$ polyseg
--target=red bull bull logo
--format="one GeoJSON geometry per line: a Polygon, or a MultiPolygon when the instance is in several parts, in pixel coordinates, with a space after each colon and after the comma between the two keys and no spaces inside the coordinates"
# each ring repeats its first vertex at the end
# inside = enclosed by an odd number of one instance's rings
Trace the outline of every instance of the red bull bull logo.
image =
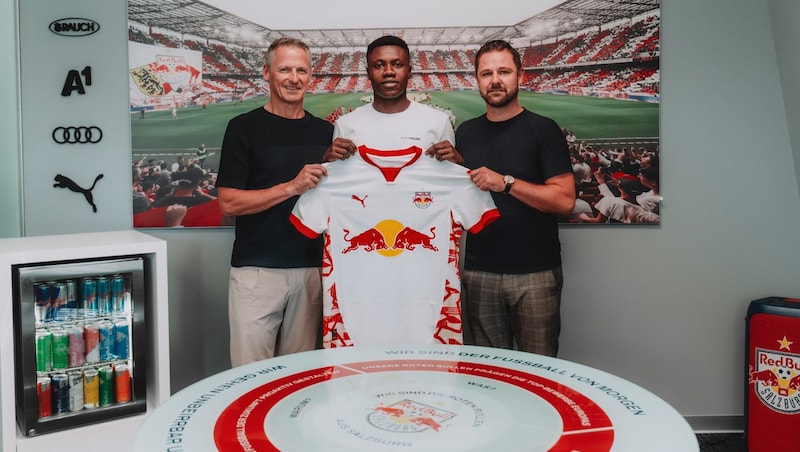
{"type": "Polygon", "coordinates": [[[398,255],[404,251],[414,251],[418,249],[425,249],[436,252],[438,248],[432,243],[436,237],[435,227],[431,227],[427,232],[420,232],[395,220],[385,220],[380,222],[375,226],[355,235],[351,235],[351,231],[343,228],[344,238],[348,245],[342,251],[342,255],[359,250],[370,252],[375,251],[384,256],[390,257],[398,255]]]}
{"type": "Polygon", "coordinates": [[[760,400],[768,407],[774,411],[786,414],[800,414],[800,355],[756,348],[756,364],[755,368],[751,365],[749,376],[749,384],[753,384],[753,389],[760,400]]]}
{"type": "Polygon", "coordinates": [[[375,427],[387,431],[409,433],[428,431],[438,432],[445,427],[447,422],[455,417],[455,413],[408,399],[404,399],[390,406],[381,405],[374,407],[368,417],[369,423],[375,427]]]}
{"type": "Polygon", "coordinates": [[[154,69],[158,76],[164,81],[173,84],[182,84],[188,82],[190,77],[189,65],[185,62],[185,58],[180,55],[157,55],[154,69]]]}
{"type": "Polygon", "coordinates": [[[424,209],[428,208],[432,204],[433,200],[431,192],[416,192],[414,196],[413,201],[414,205],[419,208],[424,209]]]}
{"type": "Polygon", "coordinates": [[[393,249],[400,249],[413,250],[418,246],[434,251],[439,251],[431,242],[436,236],[435,231],[435,227],[430,227],[430,236],[415,230],[409,227],[404,227],[397,235],[393,245],[393,249]]]}
{"type": "Polygon", "coordinates": [[[349,246],[342,251],[342,255],[358,249],[361,248],[368,252],[384,249],[388,249],[388,247],[382,233],[377,228],[371,228],[350,238],[349,237],[350,231],[344,228],[344,240],[348,242],[349,246]]]}

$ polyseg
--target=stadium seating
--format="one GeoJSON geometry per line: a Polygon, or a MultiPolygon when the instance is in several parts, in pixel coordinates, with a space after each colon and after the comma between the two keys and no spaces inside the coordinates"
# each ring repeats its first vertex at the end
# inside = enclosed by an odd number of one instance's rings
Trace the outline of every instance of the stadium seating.
{"type": "MultiPolygon", "coordinates": [[[[658,57],[660,50],[659,15],[652,15],[632,22],[623,22],[605,27],[592,27],[572,36],[534,43],[520,50],[525,71],[522,88],[534,91],[582,95],[626,98],[633,93],[657,97],[660,91],[658,57]]],[[[169,48],[184,48],[203,53],[203,91],[198,96],[214,96],[218,98],[231,98],[243,92],[254,95],[265,92],[265,84],[261,75],[264,49],[243,47],[238,45],[181,38],[178,33],[143,31],[147,26],[129,26],[129,40],[169,48]]],[[[412,51],[413,74],[410,88],[421,91],[476,89],[473,64],[476,48],[463,49],[441,49],[412,51]]],[[[369,91],[371,87],[366,75],[365,52],[359,51],[323,52],[315,55],[309,92],[352,92],[369,91]]]]}

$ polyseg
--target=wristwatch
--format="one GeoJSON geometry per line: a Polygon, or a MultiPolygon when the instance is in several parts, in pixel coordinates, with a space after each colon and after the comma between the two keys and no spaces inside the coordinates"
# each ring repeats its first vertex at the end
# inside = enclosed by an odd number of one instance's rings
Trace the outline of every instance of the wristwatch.
{"type": "Polygon", "coordinates": [[[510,191],[512,187],[515,182],[515,178],[513,176],[509,175],[504,175],[503,179],[505,183],[505,188],[502,193],[508,194],[510,191]]]}

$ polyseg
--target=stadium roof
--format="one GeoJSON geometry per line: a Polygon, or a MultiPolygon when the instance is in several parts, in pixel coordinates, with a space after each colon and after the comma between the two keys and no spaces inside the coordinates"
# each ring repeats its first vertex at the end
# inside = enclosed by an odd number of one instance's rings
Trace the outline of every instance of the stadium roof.
{"type": "MultiPolygon", "coordinates": [[[[128,0],[128,17],[131,22],[184,34],[189,34],[250,47],[264,47],[275,39],[286,36],[302,39],[312,47],[364,47],[375,38],[385,34],[401,35],[411,46],[462,45],[472,45],[492,39],[521,39],[534,42],[578,31],[593,26],[598,26],[659,9],[660,0],[567,0],[540,12],[535,12],[535,1],[529,13],[534,15],[520,18],[518,23],[478,26],[434,27],[337,28],[332,24],[330,28],[306,29],[274,29],[202,2],[191,0],[128,0]]],[[[526,14],[516,0],[511,0],[507,6],[521,14],[526,14]]]]}

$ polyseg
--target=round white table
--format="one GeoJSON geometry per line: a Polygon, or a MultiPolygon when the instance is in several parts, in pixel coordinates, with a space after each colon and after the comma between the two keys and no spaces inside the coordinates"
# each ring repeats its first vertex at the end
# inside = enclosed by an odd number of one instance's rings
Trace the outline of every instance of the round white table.
{"type": "Polygon", "coordinates": [[[690,452],[700,450],[694,433],[682,416],[662,399],[639,386],[611,374],[564,360],[514,351],[480,347],[431,345],[370,348],[353,347],[300,353],[252,363],[208,377],[180,391],[146,417],[135,439],[134,452],[216,451],[541,451],[690,452]]]}

